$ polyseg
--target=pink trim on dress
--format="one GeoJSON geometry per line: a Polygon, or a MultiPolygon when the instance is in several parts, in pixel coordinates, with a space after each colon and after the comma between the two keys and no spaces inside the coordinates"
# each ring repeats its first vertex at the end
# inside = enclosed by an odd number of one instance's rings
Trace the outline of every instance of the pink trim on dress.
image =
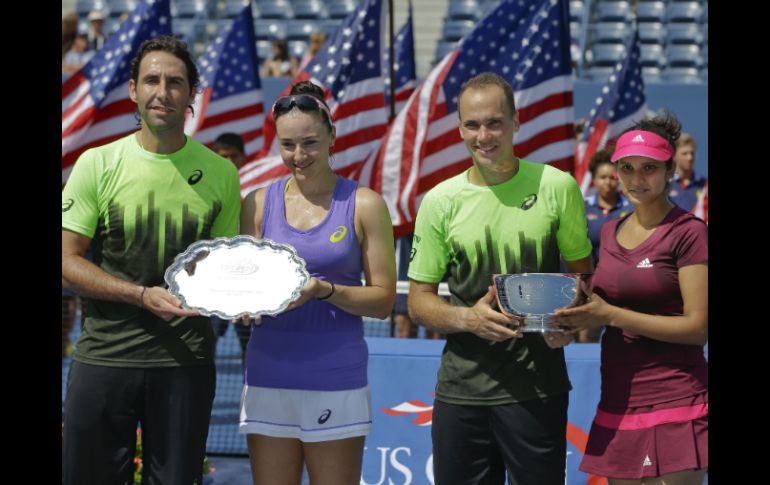
{"type": "Polygon", "coordinates": [[[659,410],[648,413],[634,414],[617,414],[611,413],[598,409],[594,421],[596,424],[605,428],[621,430],[634,430],[651,428],[663,424],[670,423],[691,421],[708,415],[708,403],[701,403],[691,406],[679,407],[659,410]]]}

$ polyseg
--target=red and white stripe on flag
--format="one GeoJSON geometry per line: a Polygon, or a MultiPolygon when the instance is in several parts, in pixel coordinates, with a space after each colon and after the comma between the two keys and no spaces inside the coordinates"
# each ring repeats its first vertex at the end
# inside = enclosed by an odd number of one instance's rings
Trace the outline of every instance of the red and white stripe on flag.
{"type": "Polygon", "coordinates": [[[202,92],[197,98],[194,106],[195,116],[188,116],[185,132],[210,148],[218,136],[226,132],[238,133],[244,139],[246,160],[255,156],[263,147],[263,135],[264,111],[253,18],[250,4],[247,4],[238,16],[206,48],[198,63],[201,74],[201,84],[202,92]]]}
{"type": "Polygon", "coordinates": [[[135,56],[140,44],[146,40],[171,33],[171,18],[168,0],[142,0],[116,32],[82,69],[62,83],[62,186],[65,183],[76,160],[87,149],[105,144],[124,136],[137,129],[137,123],[134,114],[136,107],[129,97],[128,82],[130,75],[130,62],[135,56]]]}

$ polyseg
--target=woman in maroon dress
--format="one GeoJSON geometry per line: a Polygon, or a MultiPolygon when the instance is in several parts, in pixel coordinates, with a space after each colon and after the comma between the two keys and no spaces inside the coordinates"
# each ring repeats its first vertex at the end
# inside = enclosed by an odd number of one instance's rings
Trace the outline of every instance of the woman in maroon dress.
{"type": "Polygon", "coordinates": [[[667,185],[675,170],[673,157],[681,126],[672,114],[640,121],[620,136],[612,158],[628,199],[636,208],[631,214],[606,223],[602,228],[600,257],[586,304],[557,312],[558,322],[567,329],[582,330],[606,326],[602,341],[602,386],[601,397],[580,470],[610,478],[610,485],[643,484],[701,485],[708,466],[708,380],[703,348],[708,336],[708,231],[704,222],[671,202],[667,196],[667,185]]]}

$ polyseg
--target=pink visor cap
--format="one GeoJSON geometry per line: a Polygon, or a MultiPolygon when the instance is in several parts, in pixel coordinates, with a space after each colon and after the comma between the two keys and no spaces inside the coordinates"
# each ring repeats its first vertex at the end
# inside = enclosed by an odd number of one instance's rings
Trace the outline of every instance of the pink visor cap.
{"type": "Polygon", "coordinates": [[[674,151],[670,143],[664,138],[652,132],[639,130],[633,130],[624,134],[618,139],[611,161],[614,162],[622,158],[633,156],[642,156],[654,159],[660,161],[667,161],[673,158],[674,151]]]}

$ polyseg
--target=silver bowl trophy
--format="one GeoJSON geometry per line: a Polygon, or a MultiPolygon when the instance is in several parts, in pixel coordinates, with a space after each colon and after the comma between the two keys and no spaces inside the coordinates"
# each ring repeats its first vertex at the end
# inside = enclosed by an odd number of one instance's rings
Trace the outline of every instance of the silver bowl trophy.
{"type": "Polygon", "coordinates": [[[290,304],[298,299],[309,278],[305,262],[291,245],[277,243],[268,239],[257,239],[253,236],[242,235],[231,238],[222,237],[212,240],[203,240],[192,244],[182,253],[178,255],[165,273],[165,280],[169,286],[169,292],[181,300],[184,308],[197,310],[204,316],[215,315],[223,319],[234,319],[246,316],[253,318],[259,315],[276,315],[284,311],[290,304]]]}
{"type": "Polygon", "coordinates": [[[496,289],[499,308],[503,313],[520,317],[524,320],[519,328],[523,332],[563,332],[564,330],[554,325],[551,318],[555,311],[562,308],[580,305],[585,302],[586,296],[580,286],[580,281],[587,281],[591,275],[587,273],[522,273],[520,274],[498,274],[493,276],[493,283],[496,289]]]}

